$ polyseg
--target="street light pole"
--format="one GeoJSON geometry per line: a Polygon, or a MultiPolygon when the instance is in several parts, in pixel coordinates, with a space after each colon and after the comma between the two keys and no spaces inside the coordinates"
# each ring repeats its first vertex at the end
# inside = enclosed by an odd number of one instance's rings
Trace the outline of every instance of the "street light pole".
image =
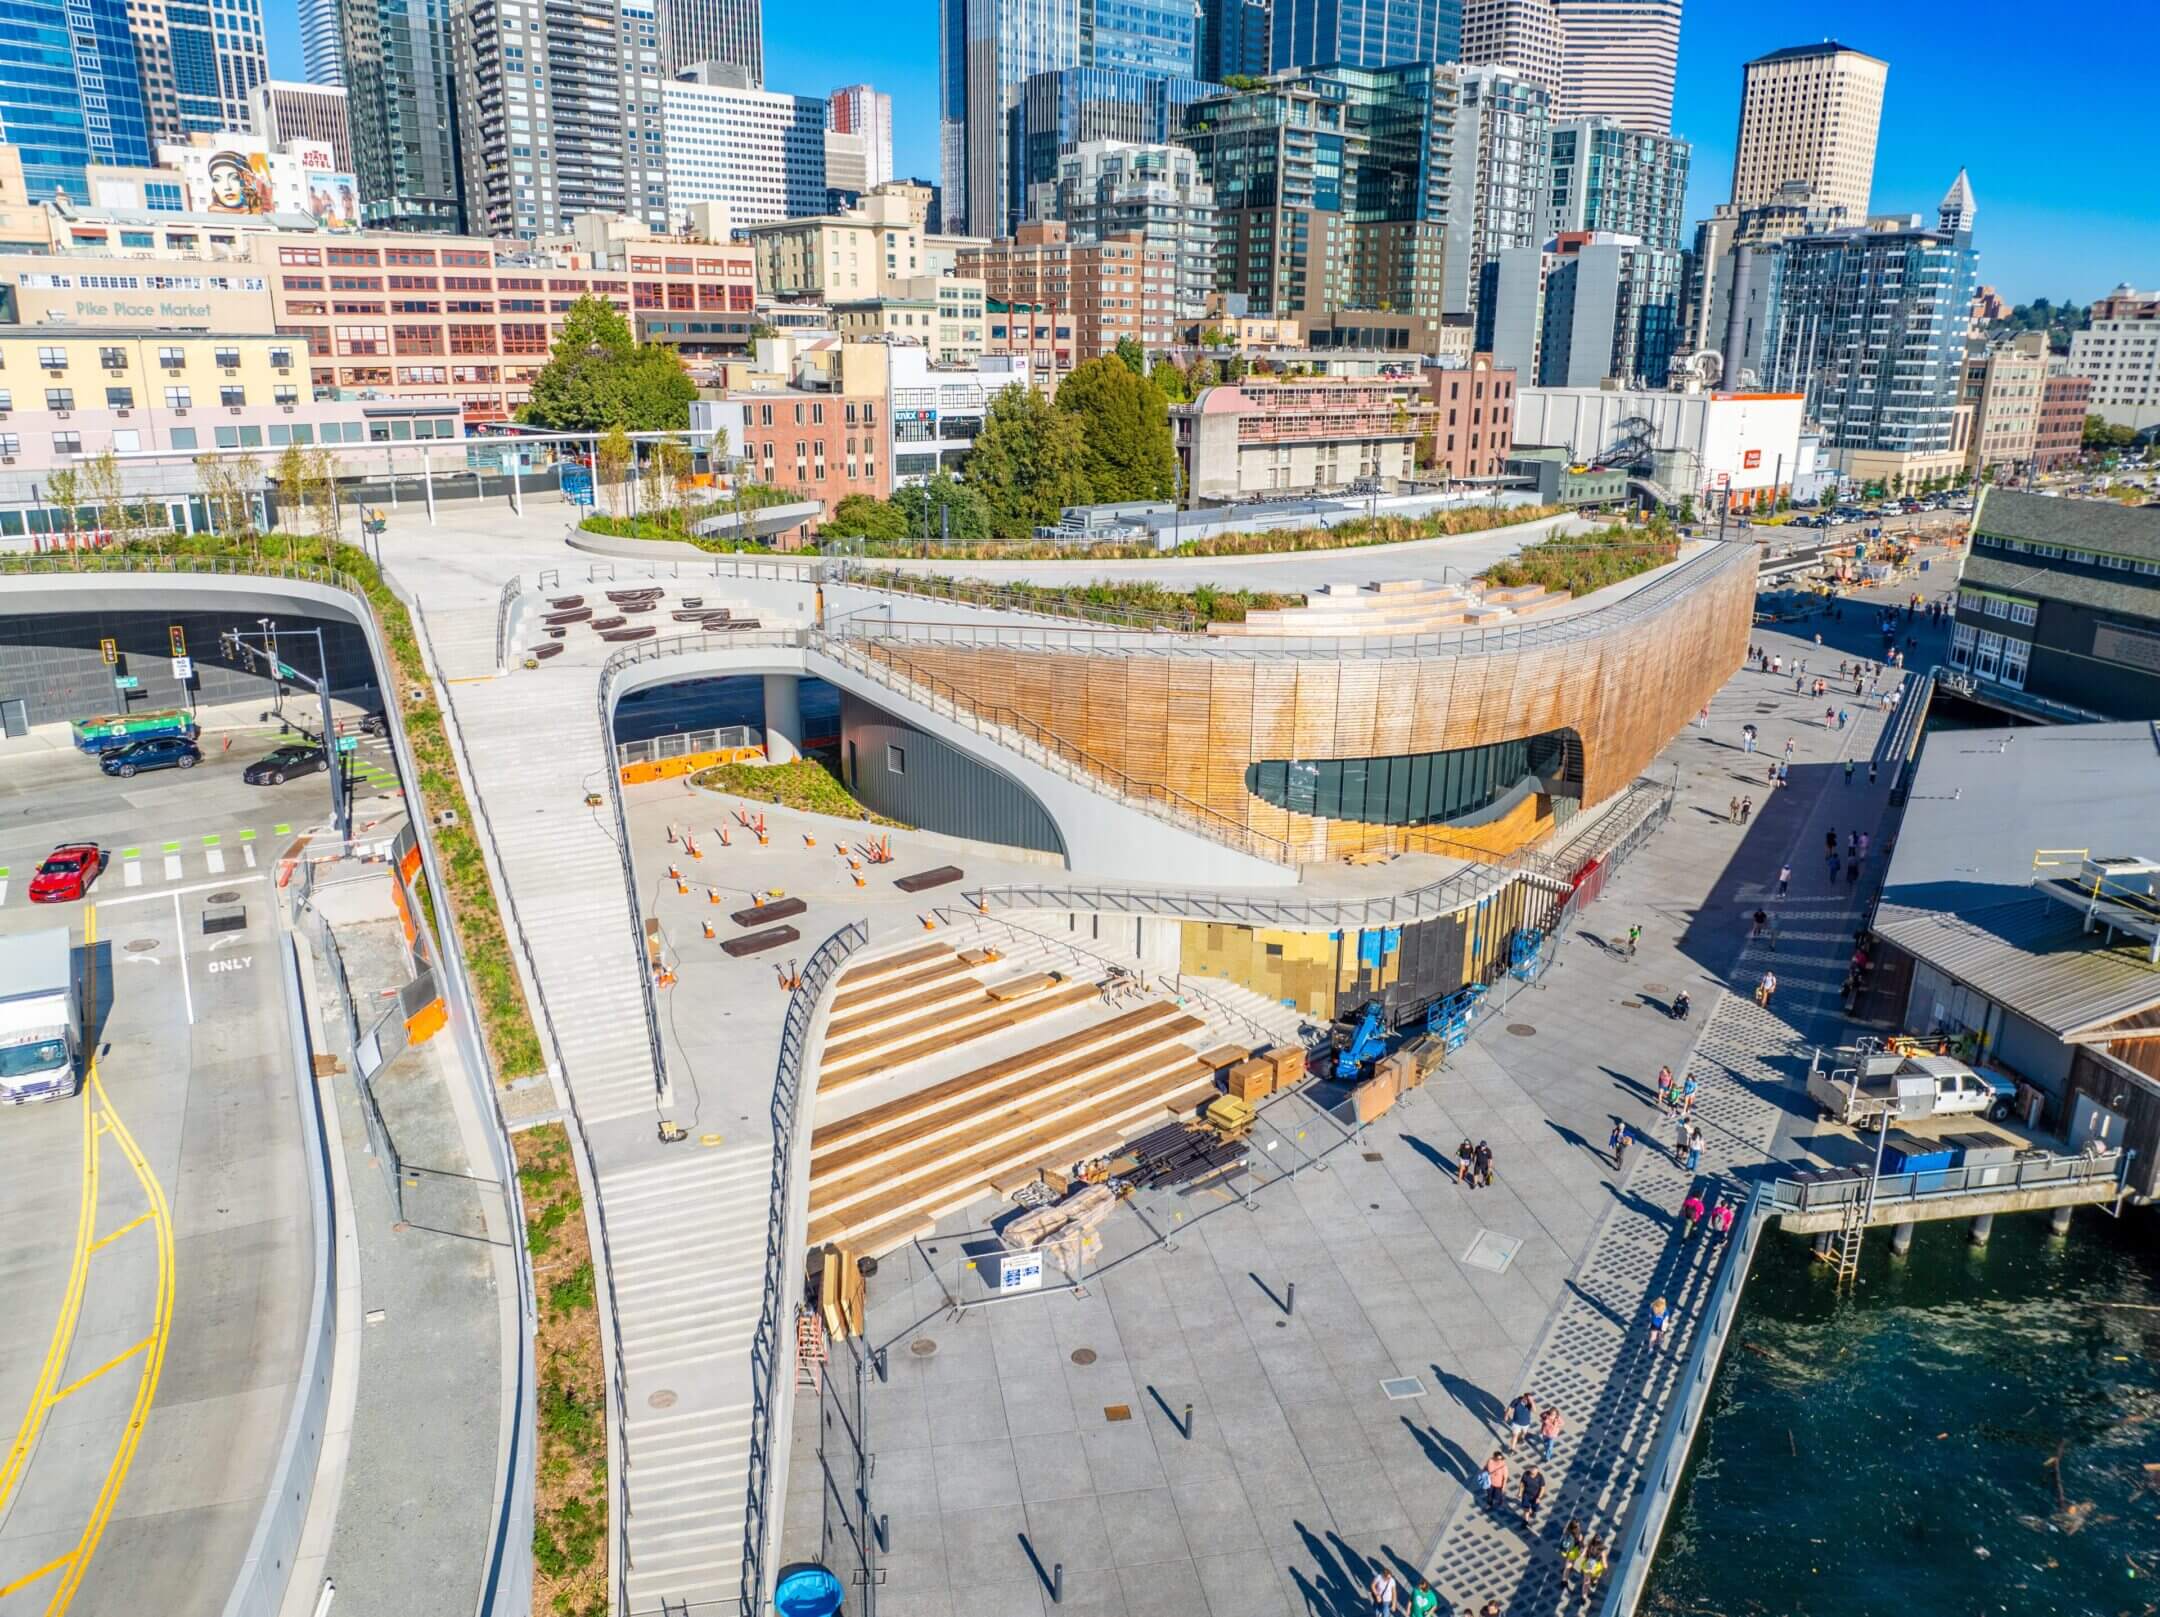
{"type": "Polygon", "coordinates": [[[230,633],[229,655],[261,655],[267,662],[274,681],[290,680],[313,687],[318,697],[321,716],[321,743],[330,780],[333,820],[342,841],[350,841],[352,835],[349,791],[342,755],[337,746],[326,643],[322,629],[279,630],[269,618],[258,620],[262,627],[258,637],[264,642],[259,652],[248,643],[249,637],[237,630],[230,633]],[[283,662],[277,654],[280,637],[313,638],[318,652],[319,679],[307,675],[283,662]]]}

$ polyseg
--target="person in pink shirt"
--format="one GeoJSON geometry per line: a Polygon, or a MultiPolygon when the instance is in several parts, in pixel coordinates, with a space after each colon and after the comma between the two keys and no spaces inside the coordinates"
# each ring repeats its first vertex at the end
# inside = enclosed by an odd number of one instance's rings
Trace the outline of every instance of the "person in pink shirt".
{"type": "Polygon", "coordinates": [[[1684,1238],[1691,1238],[1700,1226],[1705,1215],[1705,1205],[1700,1195],[1691,1192],[1683,1204],[1682,1212],[1684,1223],[1684,1238]]]}

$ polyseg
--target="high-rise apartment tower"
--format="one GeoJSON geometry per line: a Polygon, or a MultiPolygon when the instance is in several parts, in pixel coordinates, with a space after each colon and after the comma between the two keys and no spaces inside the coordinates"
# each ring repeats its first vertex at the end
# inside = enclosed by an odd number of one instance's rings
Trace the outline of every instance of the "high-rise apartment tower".
{"type": "Polygon", "coordinates": [[[1555,116],[1562,120],[1608,116],[1629,129],[1661,134],[1670,132],[1681,23],[1682,0],[1553,0],[1562,31],[1562,85],[1555,116]]]}
{"type": "Polygon", "coordinates": [[[1855,223],[1867,216],[1877,136],[1888,69],[1886,62],[1837,43],[1827,42],[1779,50],[1745,63],[1731,202],[1744,209],[1773,201],[1788,183],[1805,184],[1810,202],[1819,208],[1843,207],[1855,223]]]}

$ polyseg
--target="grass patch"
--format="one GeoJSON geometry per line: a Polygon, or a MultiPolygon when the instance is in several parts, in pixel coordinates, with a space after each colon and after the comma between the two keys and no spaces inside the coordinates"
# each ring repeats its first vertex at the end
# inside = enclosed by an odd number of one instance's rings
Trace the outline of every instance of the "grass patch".
{"type": "Polygon", "coordinates": [[[606,1387],[592,1258],[567,1134],[559,1123],[521,1131],[513,1138],[536,1291],[546,1300],[535,1326],[538,1425],[533,1551],[535,1574],[534,1611],[560,1617],[602,1617],[608,1610],[607,1552],[608,1480],[606,1387]]]}
{"type": "Polygon", "coordinates": [[[602,535],[643,540],[683,542],[720,553],[769,550],[771,545],[751,539],[697,536],[692,530],[696,523],[716,517],[752,512],[776,505],[794,503],[811,498],[800,491],[771,485],[749,484],[724,499],[691,502],[645,510],[634,516],[592,512],[579,522],[582,530],[602,535]]]}
{"type": "Polygon", "coordinates": [[[409,615],[362,548],[340,543],[328,547],[322,539],[278,533],[245,538],[223,535],[165,535],[81,557],[84,571],[95,571],[105,556],[122,555],[133,561],[195,558],[219,560],[245,572],[249,567],[332,567],[356,581],[371,606],[391,663],[382,673],[386,698],[397,703],[420,779],[404,781],[409,813],[431,819],[443,808],[456,810],[456,824],[433,826],[432,835],[448,889],[448,903],[498,1083],[539,1072],[545,1065],[541,1044],[511,957],[510,946],[474,828],[475,822],[409,615]]]}
{"type": "Polygon", "coordinates": [[[1555,592],[1564,590],[1580,597],[1670,563],[1679,556],[1680,541],[1674,530],[1660,518],[1643,526],[1616,524],[1589,534],[1548,539],[1490,567],[1483,576],[1488,584],[1503,587],[1538,585],[1555,592]]]}
{"type": "Polygon", "coordinates": [[[852,795],[831,768],[818,760],[806,758],[778,765],[720,764],[694,773],[692,783],[707,790],[789,808],[900,829],[910,829],[900,822],[870,812],[852,795]]]}
{"type": "Polygon", "coordinates": [[[1151,628],[1198,629],[1211,622],[1241,622],[1251,610],[1304,605],[1303,594],[1229,589],[1204,584],[1182,591],[1149,581],[1101,580],[1067,586],[1019,581],[994,581],[889,570],[855,575],[850,581],[883,590],[1151,628]]]}

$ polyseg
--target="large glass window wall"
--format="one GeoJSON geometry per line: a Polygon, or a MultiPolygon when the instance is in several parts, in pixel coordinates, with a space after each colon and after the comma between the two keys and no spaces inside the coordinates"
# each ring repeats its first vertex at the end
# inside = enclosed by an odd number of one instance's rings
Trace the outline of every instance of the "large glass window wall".
{"type": "Polygon", "coordinates": [[[1579,744],[1571,731],[1562,730],[1475,747],[1438,752],[1350,759],[1267,760],[1254,763],[1246,770],[1246,789],[1270,804],[1313,818],[1393,825],[1424,825],[1469,822],[1529,790],[1567,792],[1580,780],[1579,744]]]}

